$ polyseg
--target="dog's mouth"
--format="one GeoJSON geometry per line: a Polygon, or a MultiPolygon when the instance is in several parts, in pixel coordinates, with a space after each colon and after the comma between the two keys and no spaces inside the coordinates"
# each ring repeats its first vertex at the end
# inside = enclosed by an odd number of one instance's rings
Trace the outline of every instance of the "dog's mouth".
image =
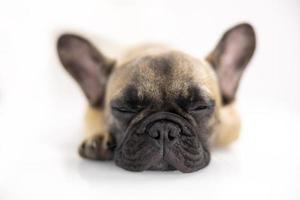
{"type": "Polygon", "coordinates": [[[117,147],[115,151],[115,161],[117,165],[128,170],[134,171],[153,170],[179,170],[183,172],[191,172],[196,171],[208,165],[210,158],[210,154],[205,144],[205,141],[202,141],[193,125],[178,115],[166,112],[160,112],[151,115],[135,125],[129,126],[123,139],[117,147]]]}

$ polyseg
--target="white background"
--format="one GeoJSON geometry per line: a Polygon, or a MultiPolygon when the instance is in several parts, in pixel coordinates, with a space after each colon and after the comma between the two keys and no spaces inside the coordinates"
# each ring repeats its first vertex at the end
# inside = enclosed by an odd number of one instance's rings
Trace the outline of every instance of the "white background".
{"type": "Polygon", "coordinates": [[[285,199],[300,199],[300,97],[299,93],[300,79],[300,2],[296,0],[268,1],[191,1],[157,0],[145,1],[137,0],[83,1],[79,2],[74,0],[66,1],[59,0],[39,1],[30,0],[24,1],[0,0],[0,200],[23,199],[146,199],[285,199]],[[78,87],[64,71],[57,61],[55,49],[55,38],[59,32],[66,30],[85,33],[123,45],[146,41],[162,41],[176,46],[180,49],[200,58],[204,56],[212,49],[223,32],[231,26],[244,21],[252,23],[256,29],[258,40],[257,51],[246,72],[239,91],[238,102],[243,121],[243,128],[240,140],[227,149],[213,151],[211,164],[203,170],[190,174],[184,174],[177,172],[154,172],[132,173],[116,167],[112,162],[94,162],[83,160],[77,155],[77,147],[83,137],[82,128],[82,119],[86,101],[78,87]]]}

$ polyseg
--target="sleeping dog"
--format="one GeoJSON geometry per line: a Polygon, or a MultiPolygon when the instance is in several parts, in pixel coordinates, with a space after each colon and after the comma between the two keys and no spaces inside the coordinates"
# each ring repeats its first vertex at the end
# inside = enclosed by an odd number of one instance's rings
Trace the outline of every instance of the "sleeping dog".
{"type": "Polygon", "coordinates": [[[193,172],[203,168],[210,163],[210,147],[215,146],[226,146],[238,138],[240,130],[240,120],[234,105],[237,91],[241,77],[255,49],[255,36],[254,29],[248,24],[239,24],[229,30],[224,34],[215,48],[205,59],[198,59],[185,53],[166,46],[146,44],[129,49],[119,59],[112,59],[107,57],[88,40],[80,36],[72,34],[64,34],[59,37],[57,43],[58,56],[63,66],[79,84],[89,103],[85,119],[86,129],[85,138],[79,148],[79,153],[83,158],[98,160],[113,160],[119,166],[130,171],[157,170],[179,170],[183,172],[193,172]]]}

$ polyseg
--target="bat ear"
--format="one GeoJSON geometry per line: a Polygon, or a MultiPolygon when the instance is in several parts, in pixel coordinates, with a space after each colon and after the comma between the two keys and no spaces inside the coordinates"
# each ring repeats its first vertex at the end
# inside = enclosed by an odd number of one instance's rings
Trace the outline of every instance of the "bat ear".
{"type": "Polygon", "coordinates": [[[233,101],[235,97],[236,92],[238,88],[241,77],[244,71],[254,52],[256,44],[255,34],[254,30],[252,26],[248,24],[239,24],[229,30],[224,34],[215,48],[209,55],[207,59],[215,70],[217,75],[222,96],[223,104],[227,104],[233,101]]]}
{"type": "Polygon", "coordinates": [[[105,95],[106,83],[115,63],[115,62],[107,58],[100,52],[87,40],[77,35],[71,34],[63,34],[58,38],[57,43],[57,50],[59,58],[61,62],[64,67],[78,83],[83,91],[89,102],[93,106],[102,106],[104,99],[105,95]]]}

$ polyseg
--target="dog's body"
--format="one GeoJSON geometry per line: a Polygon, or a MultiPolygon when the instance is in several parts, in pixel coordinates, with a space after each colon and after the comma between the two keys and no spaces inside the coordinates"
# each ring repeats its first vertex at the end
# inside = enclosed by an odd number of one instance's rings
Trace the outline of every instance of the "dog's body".
{"type": "Polygon", "coordinates": [[[255,46],[255,39],[254,32],[251,26],[247,24],[241,24],[228,31],[223,37],[213,52],[204,60],[199,60],[181,52],[165,46],[152,44],[138,46],[128,50],[123,56],[113,61],[105,57],[91,44],[86,40],[80,37],[68,34],[61,36],[58,42],[58,50],[60,58],[64,66],[79,83],[89,101],[85,119],[86,129],[86,137],[79,150],[81,156],[88,158],[102,160],[114,159],[117,165],[130,170],[139,171],[148,169],[161,170],[177,169],[183,172],[191,172],[203,168],[210,162],[210,146],[226,146],[239,137],[240,128],[240,120],[235,108],[235,95],[241,75],[253,53],[255,46]]]}

